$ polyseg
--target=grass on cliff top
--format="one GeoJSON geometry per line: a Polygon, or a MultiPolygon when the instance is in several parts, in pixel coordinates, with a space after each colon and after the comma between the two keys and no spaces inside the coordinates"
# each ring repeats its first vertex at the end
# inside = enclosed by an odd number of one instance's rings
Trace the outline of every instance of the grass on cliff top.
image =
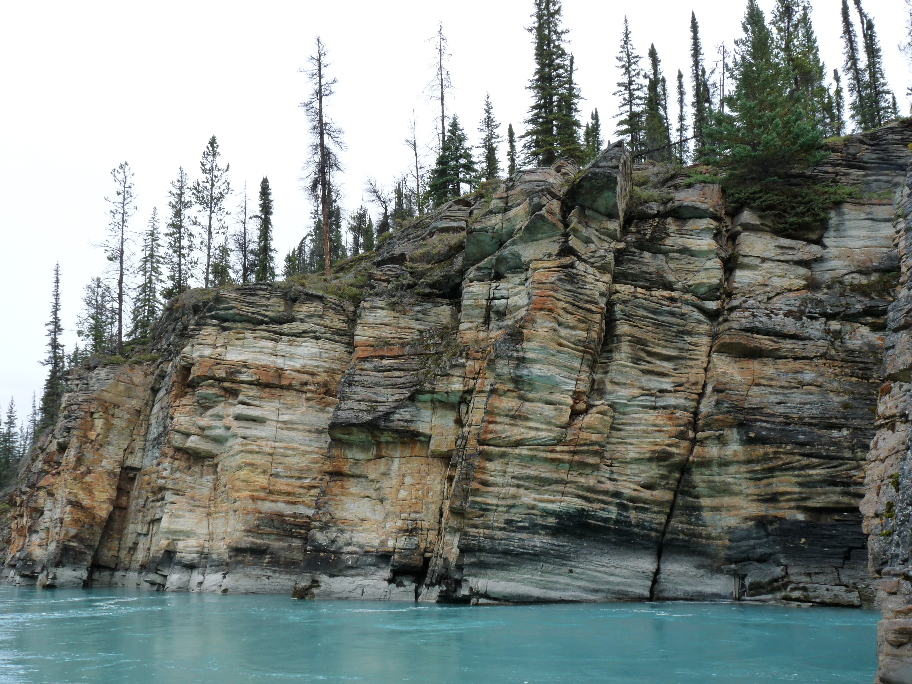
{"type": "Polygon", "coordinates": [[[374,256],[374,252],[367,252],[333,264],[331,277],[328,281],[322,273],[296,274],[284,282],[302,287],[308,290],[334,297],[356,304],[361,300],[364,290],[368,283],[374,256]]]}

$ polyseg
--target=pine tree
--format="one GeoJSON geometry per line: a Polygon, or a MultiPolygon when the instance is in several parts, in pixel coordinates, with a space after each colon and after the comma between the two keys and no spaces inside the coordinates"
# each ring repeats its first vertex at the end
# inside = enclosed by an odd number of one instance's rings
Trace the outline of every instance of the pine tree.
{"type": "Polygon", "coordinates": [[[65,386],[64,378],[65,364],[65,353],[61,338],[63,330],[60,318],[60,271],[59,264],[55,264],[50,318],[46,325],[47,333],[47,355],[41,363],[48,368],[48,374],[44,384],[40,413],[40,425],[42,429],[49,427],[57,421],[65,386]]]}
{"type": "Polygon", "coordinates": [[[175,180],[171,183],[168,205],[171,213],[166,228],[165,235],[167,242],[163,261],[168,273],[168,282],[162,293],[165,298],[175,297],[191,287],[191,276],[197,265],[195,254],[196,247],[193,226],[194,222],[190,212],[193,206],[190,183],[187,175],[181,166],[175,180]]]}
{"type": "Polygon", "coordinates": [[[819,149],[822,139],[820,128],[804,109],[800,94],[793,89],[789,71],[777,58],[773,35],[756,0],[750,0],[742,25],[744,36],[734,42],[736,46],[730,74],[735,82],[734,90],[726,99],[729,112],[715,114],[712,128],[704,131],[718,161],[744,177],[765,178],[798,163],[806,161],[819,149]]]}
{"type": "Polygon", "coordinates": [[[255,251],[256,255],[255,282],[269,282],[274,281],[276,276],[275,261],[276,250],[272,246],[273,232],[272,220],[273,210],[273,203],[268,177],[262,177],[259,193],[259,211],[258,215],[259,227],[255,251]]]}
{"type": "Polygon", "coordinates": [[[692,108],[694,148],[695,156],[702,156],[705,145],[705,130],[710,112],[709,107],[709,89],[703,59],[703,55],[698,23],[694,13],[692,11],[691,24],[691,76],[693,92],[692,108]]]}
{"type": "Polygon", "coordinates": [[[132,172],[127,162],[123,162],[110,172],[115,182],[115,194],[113,198],[105,198],[110,205],[109,213],[110,219],[107,239],[104,246],[108,261],[112,263],[115,281],[115,294],[117,302],[116,335],[116,347],[118,355],[123,353],[124,324],[124,314],[126,294],[128,284],[126,280],[131,256],[128,250],[131,239],[129,228],[129,220],[136,211],[132,172]]]}
{"type": "Polygon", "coordinates": [[[208,288],[212,279],[212,263],[217,240],[224,235],[227,229],[226,222],[227,212],[225,204],[230,194],[230,184],[226,176],[230,169],[230,163],[221,168],[219,161],[220,153],[216,136],[213,135],[209,140],[202,154],[200,165],[201,179],[194,182],[191,190],[194,203],[200,208],[204,239],[205,266],[203,288],[208,288]]]}
{"type": "Polygon", "coordinates": [[[645,97],[642,81],[643,72],[640,63],[642,58],[635,53],[628,21],[625,15],[622,33],[620,51],[616,59],[621,73],[621,80],[616,84],[618,89],[614,93],[620,100],[620,108],[616,117],[618,121],[616,132],[617,136],[626,137],[628,146],[636,153],[644,150],[644,117],[643,108],[645,97]]]}
{"type": "Polygon", "coordinates": [[[38,434],[39,418],[39,413],[36,402],[36,396],[33,391],[29,416],[27,424],[28,438],[28,443],[26,453],[30,452],[34,444],[38,434]]]}
{"type": "Polygon", "coordinates": [[[234,252],[236,256],[236,271],[237,279],[240,283],[245,284],[253,280],[256,265],[255,242],[248,225],[250,220],[247,192],[245,183],[243,194],[236,213],[238,220],[237,229],[234,235],[234,252]]]}
{"type": "Polygon", "coordinates": [[[645,103],[644,120],[645,147],[648,152],[648,158],[655,161],[665,161],[671,157],[669,130],[667,118],[667,96],[664,91],[668,90],[663,85],[664,78],[661,73],[660,61],[653,43],[648,52],[649,68],[647,74],[647,91],[645,103]]]}
{"type": "Polygon", "coordinates": [[[534,37],[534,59],[536,67],[527,89],[531,91],[533,101],[526,119],[527,130],[521,137],[525,139],[523,149],[528,159],[535,165],[548,166],[554,164],[564,151],[562,144],[567,145],[570,120],[571,102],[575,88],[572,78],[570,56],[564,46],[567,30],[561,28],[562,10],[560,0],[535,0],[534,24],[527,29],[534,37]]]}
{"type": "Polygon", "coordinates": [[[85,352],[89,355],[108,355],[116,352],[116,298],[110,287],[100,278],[96,277],[85,286],[82,301],[83,308],[77,319],[78,328],[77,335],[86,343],[85,352]]]}
{"type": "Polygon", "coordinates": [[[311,66],[307,73],[312,85],[311,95],[302,105],[309,120],[312,139],[308,163],[310,191],[314,199],[319,201],[321,210],[321,225],[323,229],[323,247],[321,251],[324,261],[324,276],[329,279],[331,272],[331,255],[332,251],[330,231],[331,215],[334,196],[332,177],[334,173],[341,170],[338,152],[344,149],[341,129],[329,118],[326,110],[327,100],[333,95],[337,79],[327,77],[327,69],[331,66],[327,59],[327,51],[319,36],[316,40],[316,52],[309,59],[311,66]]]}
{"type": "Polygon", "coordinates": [[[161,312],[160,294],[162,281],[161,254],[159,232],[159,222],[157,208],[153,208],[147,228],[143,235],[142,254],[139,261],[138,270],[139,284],[136,291],[131,319],[131,336],[137,339],[144,340],[149,338],[152,326],[161,312]]]}
{"type": "Polygon", "coordinates": [[[584,161],[588,163],[594,160],[602,150],[604,142],[602,136],[599,116],[597,108],[591,112],[589,123],[588,121],[585,127],[583,137],[584,161]]]}
{"type": "Polygon", "coordinates": [[[688,131],[685,112],[686,94],[684,83],[684,77],[682,72],[678,69],[677,76],[677,100],[678,108],[677,141],[676,150],[678,163],[683,165],[687,157],[687,144],[686,140],[688,131]]]}
{"type": "Polygon", "coordinates": [[[467,137],[459,123],[458,117],[454,115],[451,119],[445,144],[432,171],[428,185],[428,193],[435,206],[439,206],[448,200],[461,196],[463,186],[468,185],[471,189],[476,182],[478,173],[473,160],[472,155],[467,143],[467,137]]]}
{"type": "Polygon", "coordinates": [[[512,124],[508,124],[508,131],[507,140],[508,146],[508,150],[507,154],[508,158],[508,175],[512,176],[516,171],[516,138],[512,124]]]}
{"type": "Polygon", "coordinates": [[[479,131],[482,135],[480,146],[482,175],[485,180],[489,180],[499,177],[500,169],[497,153],[497,145],[502,139],[498,131],[500,125],[494,117],[490,94],[487,92],[484,107],[484,113],[479,125],[479,131]]]}

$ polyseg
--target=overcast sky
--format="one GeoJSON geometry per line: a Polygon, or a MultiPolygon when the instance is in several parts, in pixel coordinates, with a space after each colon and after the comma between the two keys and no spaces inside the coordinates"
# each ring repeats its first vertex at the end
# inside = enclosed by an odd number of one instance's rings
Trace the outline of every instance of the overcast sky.
{"type": "MultiPolygon", "coordinates": [[[[280,257],[306,232],[311,210],[300,183],[308,139],[305,117],[299,106],[309,87],[301,72],[319,34],[330,51],[330,74],[338,78],[337,94],[329,103],[330,113],[345,132],[343,208],[351,211],[361,203],[366,176],[388,184],[409,168],[409,151],[403,143],[414,110],[428,163],[434,141],[434,111],[427,88],[433,77],[433,37],[439,20],[449,41],[453,90],[448,100],[475,144],[485,93],[490,92],[497,120],[521,133],[529,102],[526,86],[533,68],[529,26],[533,0],[377,1],[355,0],[241,3],[201,2],[8,2],[0,28],[0,194],[3,267],[0,271],[3,320],[0,342],[0,401],[4,407],[14,395],[21,418],[34,390],[39,395],[44,378],[45,332],[54,262],[61,263],[64,342],[72,350],[82,288],[107,265],[98,244],[107,224],[105,197],[115,192],[110,169],[127,160],[134,171],[139,210],[131,227],[143,229],[154,206],[166,216],[167,190],[180,165],[194,178],[206,140],[216,134],[233,188],[255,197],[261,177],[269,176],[274,198],[275,241],[280,257]]],[[[563,0],[564,18],[575,60],[585,116],[598,107],[608,137],[612,139],[617,54],[622,18],[626,12],[639,54],[654,41],[670,84],[679,68],[688,76],[690,11],[696,11],[708,63],[715,59],[715,46],[738,37],[746,0],[644,0],[632,3],[563,0]]],[[[887,74],[905,112],[910,71],[897,46],[903,38],[908,11],[903,0],[864,0],[884,49],[887,74]]],[[[816,30],[827,67],[842,67],[839,0],[814,0],[816,30]]],[[[760,0],[767,11],[774,0],[760,0]]]]}

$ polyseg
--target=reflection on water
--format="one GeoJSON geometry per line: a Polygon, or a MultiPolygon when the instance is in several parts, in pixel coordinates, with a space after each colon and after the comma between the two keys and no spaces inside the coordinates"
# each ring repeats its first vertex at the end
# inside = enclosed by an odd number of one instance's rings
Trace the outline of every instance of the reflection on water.
{"type": "Polygon", "coordinates": [[[675,603],[555,605],[506,607],[453,607],[361,602],[301,602],[282,596],[244,596],[132,592],[127,590],[38,590],[0,587],[0,682],[66,684],[84,682],[147,684],[157,683],[342,682],[495,683],[592,682],[642,684],[754,683],[774,681],[868,684],[876,667],[876,612],[841,609],[790,609],[777,607],[675,603]]]}

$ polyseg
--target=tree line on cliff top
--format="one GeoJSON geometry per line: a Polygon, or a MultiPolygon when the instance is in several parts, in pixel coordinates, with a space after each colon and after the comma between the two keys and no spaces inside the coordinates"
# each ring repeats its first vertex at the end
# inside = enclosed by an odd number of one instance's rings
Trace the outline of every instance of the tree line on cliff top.
{"type": "MultiPolygon", "coordinates": [[[[77,329],[82,344],[66,355],[60,342],[59,295],[55,294],[48,331],[48,377],[40,405],[38,426],[52,425],[59,409],[66,369],[96,355],[122,355],[129,346],[147,342],[165,301],[195,287],[221,287],[235,283],[267,282],[318,273],[329,279],[335,263],[372,250],[383,236],[412,218],[515,172],[520,165],[547,166],[565,158],[584,165],[596,157],[606,142],[597,108],[582,121],[574,58],[562,22],[561,0],[534,0],[531,34],[534,66],[527,88],[532,99],[520,134],[509,124],[504,138],[489,93],[481,108],[478,145],[472,146],[458,116],[447,108],[447,94],[453,87],[448,69],[449,51],[442,23],[433,38],[435,56],[431,98],[439,105],[434,162],[426,166],[413,119],[405,142],[414,158],[410,168],[386,184],[367,178],[364,191],[377,213],[362,205],[345,216],[338,181],[345,151],[344,136],[330,115],[335,84],[328,49],[319,37],[303,72],[311,88],[302,106],[312,136],[305,163],[305,190],[314,202],[309,231],[286,253],[280,270],[273,241],[273,197],[267,176],[261,179],[256,200],[234,190],[215,135],[205,144],[196,179],[179,167],[169,190],[166,216],[153,209],[143,230],[135,230],[136,194],[128,162],[113,168],[107,237],[102,244],[111,268],[86,284],[77,329]]],[[[767,18],[755,0],[748,0],[740,35],[731,51],[723,44],[718,67],[707,67],[696,14],[690,15],[691,60],[685,72],[679,69],[670,87],[654,43],[644,57],[638,52],[626,17],[620,31],[615,135],[626,142],[636,160],[678,163],[707,162],[730,176],[756,180],[780,173],[786,167],[815,161],[825,138],[877,127],[898,115],[898,106],[884,75],[882,52],[873,22],[859,0],[841,0],[844,69],[829,71],[821,60],[812,21],[810,0],[778,0],[767,18]]],[[[59,270],[55,270],[55,293],[59,291],[59,270]]]]}

